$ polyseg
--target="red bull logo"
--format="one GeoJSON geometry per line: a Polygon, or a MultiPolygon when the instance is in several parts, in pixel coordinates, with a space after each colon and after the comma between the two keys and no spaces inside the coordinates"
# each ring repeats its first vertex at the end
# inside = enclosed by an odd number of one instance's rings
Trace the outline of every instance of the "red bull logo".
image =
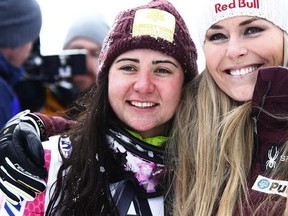
{"type": "Polygon", "coordinates": [[[251,1],[247,0],[234,0],[230,3],[226,4],[216,3],[214,7],[215,7],[215,12],[217,13],[231,9],[238,8],[252,8],[259,9],[259,0],[249,0],[251,1]]]}

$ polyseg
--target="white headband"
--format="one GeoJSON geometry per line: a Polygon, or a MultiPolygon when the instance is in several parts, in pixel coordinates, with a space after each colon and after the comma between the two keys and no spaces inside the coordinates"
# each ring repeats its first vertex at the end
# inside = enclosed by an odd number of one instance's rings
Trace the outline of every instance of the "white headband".
{"type": "Polygon", "coordinates": [[[199,14],[198,21],[199,25],[198,27],[200,43],[203,45],[204,43],[206,31],[214,24],[218,22],[227,18],[238,16],[254,16],[265,19],[271,22],[276,25],[280,28],[288,33],[288,0],[204,0],[203,4],[203,8],[199,14]]]}

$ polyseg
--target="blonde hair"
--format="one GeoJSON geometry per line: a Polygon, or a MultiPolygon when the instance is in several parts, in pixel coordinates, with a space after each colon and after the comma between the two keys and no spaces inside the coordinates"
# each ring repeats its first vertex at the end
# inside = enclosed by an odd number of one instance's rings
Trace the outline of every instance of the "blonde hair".
{"type": "MultiPolygon", "coordinates": [[[[252,108],[251,102],[239,103],[231,100],[217,85],[206,68],[194,81],[187,85],[183,93],[183,101],[179,104],[179,109],[175,117],[175,126],[170,141],[167,146],[170,159],[168,163],[175,167],[174,176],[173,207],[173,214],[178,216],[208,216],[212,215],[227,216],[231,216],[237,207],[240,211],[245,207],[252,209],[249,205],[247,179],[251,168],[253,157],[253,124],[251,112],[252,108]]],[[[283,65],[288,67],[288,36],[284,32],[284,60],[283,65]]],[[[267,209],[267,215],[272,212],[277,208],[267,209]]],[[[285,214],[287,214],[287,209],[288,203],[286,203],[286,209],[285,214]]],[[[286,145],[286,151],[288,151],[288,146],[286,145]]],[[[287,178],[288,174],[283,174],[287,178]]],[[[243,216],[243,211],[239,213],[243,216]]]]}

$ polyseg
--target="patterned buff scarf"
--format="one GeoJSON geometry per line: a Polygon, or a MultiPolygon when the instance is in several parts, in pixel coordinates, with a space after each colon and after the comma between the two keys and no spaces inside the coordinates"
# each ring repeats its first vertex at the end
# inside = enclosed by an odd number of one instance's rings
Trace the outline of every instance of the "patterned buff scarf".
{"type": "Polygon", "coordinates": [[[157,196],[162,195],[162,189],[160,185],[164,168],[163,161],[163,148],[159,147],[153,146],[137,138],[132,135],[127,131],[119,127],[115,127],[109,130],[107,139],[109,144],[110,149],[113,151],[114,156],[117,161],[121,160],[121,165],[125,171],[125,177],[134,183],[137,188],[138,192],[140,196],[149,197],[153,197],[157,196]]]}
{"type": "Polygon", "coordinates": [[[151,145],[135,137],[125,130],[116,126],[108,131],[107,139],[110,148],[113,153],[113,157],[119,162],[123,172],[119,175],[115,176],[113,187],[111,189],[114,201],[121,215],[125,215],[126,214],[131,203],[137,203],[139,208],[139,212],[146,213],[143,215],[150,215],[150,211],[148,203],[149,198],[157,197],[163,195],[163,189],[162,187],[164,171],[163,156],[163,148],[151,145]]]}

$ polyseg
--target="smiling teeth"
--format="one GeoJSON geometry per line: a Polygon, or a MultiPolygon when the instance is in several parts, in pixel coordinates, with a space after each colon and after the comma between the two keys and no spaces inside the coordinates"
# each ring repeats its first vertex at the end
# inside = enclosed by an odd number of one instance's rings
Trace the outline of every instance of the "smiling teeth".
{"type": "Polygon", "coordinates": [[[258,68],[256,67],[247,67],[249,68],[245,68],[236,70],[231,70],[230,73],[232,76],[240,76],[248,74],[256,70],[258,68]]]}
{"type": "Polygon", "coordinates": [[[144,108],[151,107],[155,105],[154,103],[148,102],[140,102],[132,101],[131,104],[137,107],[144,108]]]}

